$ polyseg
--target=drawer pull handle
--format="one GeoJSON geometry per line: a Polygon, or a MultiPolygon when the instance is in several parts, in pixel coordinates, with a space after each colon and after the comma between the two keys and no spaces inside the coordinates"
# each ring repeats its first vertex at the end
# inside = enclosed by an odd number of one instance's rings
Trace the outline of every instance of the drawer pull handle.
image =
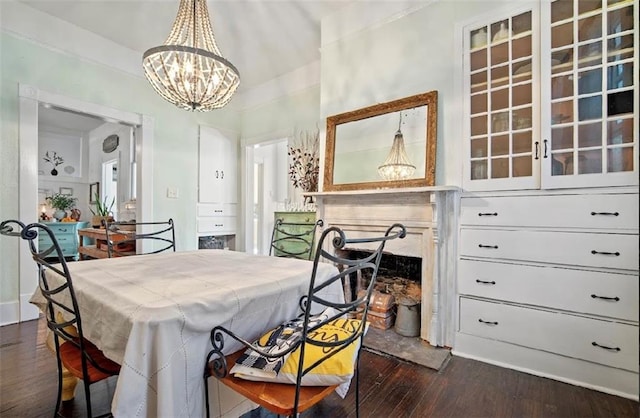
{"type": "Polygon", "coordinates": [[[216,227],[220,227],[224,226],[224,224],[215,224],[216,227]]]}
{"type": "Polygon", "coordinates": [[[224,211],[222,210],[218,209],[213,211],[216,213],[220,213],[224,211]]]}
{"type": "Polygon", "coordinates": [[[485,321],[481,318],[477,320],[481,323],[483,323],[489,325],[498,325],[498,322],[496,321],[485,321]]]}
{"type": "Polygon", "coordinates": [[[591,215],[594,216],[600,215],[605,216],[619,216],[619,212],[591,212],[591,215]]]}
{"type": "Polygon", "coordinates": [[[498,246],[496,245],[487,245],[479,244],[478,246],[479,248],[494,249],[498,249],[498,246]]]}
{"type": "Polygon", "coordinates": [[[487,284],[494,285],[497,283],[494,281],[485,281],[477,279],[476,278],[476,283],[483,284],[487,284]]]}
{"type": "Polygon", "coordinates": [[[620,300],[620,298],[616,296],[617,297],[608,297],[600,296],[593,294],[590,296],[595,299],[597,298],[598,299],[615,301],[616,302],[620,300]]]}
{"type": "Polygon", "coordinates": [[[534,145],[535,145],[535,160],[538,160],[539,158],[539,143],[537,140],[534,145]]]}
{"type": "Polygon", "coordinates": [[[610,347],[598,344],[596,341],[592,342],[592,346],[596,346],[607,350],[618,352],[622,350],[618,347],[610,347]]]}
{"type": "Polygon", "coordinates": [[[478,216],[482,217],[483,216],[498,216],[498,213],[496,212],[492,212],[494,213],[478,213],[478,216]]]}
{"type": "Polygon", "coordinates": [[[609,255],[620,256],[620,252],[604,252],[593,250],[592,249],[591,254],[597,255],[595,254],[604,255],[609,255]]]}

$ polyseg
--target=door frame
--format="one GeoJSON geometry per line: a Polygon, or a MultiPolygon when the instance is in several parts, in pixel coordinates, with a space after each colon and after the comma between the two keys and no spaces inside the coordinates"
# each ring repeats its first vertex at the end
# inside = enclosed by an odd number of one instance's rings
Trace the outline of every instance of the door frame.
{"type": "MultiPolygon", "coordinates": [[[[19,83],[18,93],[19,97],[19,219],[27,224],[38,221],[38,179],[38,116],[39,104],[43,103],[99,117],[109,122],[121,122],[135,127],[136,143],[136,168],[137,186],[136,219],[152,219],[153,207],[153,172],[152,168],[154,133],[154,121],[151,116],[117,109],[42,90],[35,86],[19,83]]],[[[28,302],[38,284],[37,270],[32,260],[30,251],[26,245],[19,245],[19,276],[17,320],[21,322],[38,318],[39,310],[28,302]]]]}

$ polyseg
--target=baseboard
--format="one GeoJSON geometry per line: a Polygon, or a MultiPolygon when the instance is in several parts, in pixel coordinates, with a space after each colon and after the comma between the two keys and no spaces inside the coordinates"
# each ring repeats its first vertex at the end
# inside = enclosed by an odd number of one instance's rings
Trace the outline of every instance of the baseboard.
{"type": "Polygon", "coordinates": [[[0,326],[18,323],[20,318],[20,306],[17,301],[8,302],[0,303],[0,326]]]}

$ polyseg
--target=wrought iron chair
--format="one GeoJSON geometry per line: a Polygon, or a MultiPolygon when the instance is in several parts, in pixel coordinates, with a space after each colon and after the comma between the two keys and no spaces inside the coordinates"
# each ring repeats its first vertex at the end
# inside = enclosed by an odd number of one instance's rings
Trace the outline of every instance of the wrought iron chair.
{"type": "MultiPolygon", "coordinates": [[[[71,276],[64,256],[55,236],[47,226],[37,223],[26,224],[15,220],[8,220],[0,223],[0,235],[20,237],[28,241],[32,256],[38,267],[40,291],[46,300],[45,314],[47,326],[52,331],[58,370],[58,392],[54,417],[61,416],[63,367],[75,377],[83,381],[88,418],[92,416],[90,385],[119,374],[120,366],[106,357],[97,347],[84,337],[81,318],[71,276]],[[47,248],[37,249],[36,242],[38,234],[47,234],[52,244],[47,248]]],[[[112,416],[108,413],[99,417],[112,416]]]]}
{"type": "Polygon", "coordinates": [[[167,222],[106,222],[105,224],[108,258],[115,257],[148,254],[153,254],[171,250],[176,252],[175,241],[174,221],[170,218],[167,222]],[[140,244],[146,241],[150,243],[149,247],[140,244]]]}
{"type": "Polygon", "coordinates": [[[299,259],[310,260],[313,255],[316,231],[317,226],[323,227],[323,221],[320,219],[312,223],[295,223],[285,222],[281,219],[276,219],[272,233],[269,255],[274,255],[280,257],[297,258],[299,259]]]}
{"type": "MultiPolygon", "coordinates": [[[[278,328],[255,343],[251,343],[224,327],[218,326],[212,329],[210,339],[212,347],[206,358],[204,375],[207,417],[210,411],[207,379],[213,375],[223,384],[270,411],[279,415],[295,416],[316,404],[336,389],[338,384],[329,384],[322,386],[306,386],[302,379],[352,344],[356,344],[352,365],[348,363],[349,373],[348,378],[355,377],[356,414],[359,415],[359,389],[358,366],[360,349],[366,329],[366,320],[349,320],[349,326],[342,326],[344,333],[339,337],[327,338],[325,325],[336,326],[338,318],[342,323],[357,314],[362,314],[362,318],[366,318],[369,301],[371,297],[384,247],[388,240],[405,237],[406,231],[402,224],[393,224],[382,237],[347,239],[342,230],[336,227],[328,228],[322,233],[316,251],[308,293],[300,298],[299,305],[302,312],[296,320],[298,338],[286,345],[278,338],[277,342],[278,352],[274,353],[265,347],[265,339],[274,342],[274,336],[282,327],[278,328]],[[239,378],[230,372],[241,356],[248,353],[252,356],[259,356],[266,363],[273,363],[287,356],[293,356],[293,373],[291,379],[295,384],[275,383],[271,381],[255,381],[239,378]],[[350,275],[360,273],[371,278],[365,293],[355,300],[345,303],[329,302],[316,293],[331,284],[350,275]],[[339,265],[339,273],[322,283],[316,283],[316,271],[321,260],[339,265]],[[335,250],[362,245],[369,249],[375,247],[372,252],[357,259],[341,258],[335,254],[335,250]],[[254,352],[242,350],[230,355],[224,356],[225,339],[233,339],[254,352]],[[333,308],[321,318],[314,314],[325,308],[333,308]],[[316,354],[305,357],[305,351],[316,354]]],[[[279,335],[291,335],[282,331],[279,335]]]]}

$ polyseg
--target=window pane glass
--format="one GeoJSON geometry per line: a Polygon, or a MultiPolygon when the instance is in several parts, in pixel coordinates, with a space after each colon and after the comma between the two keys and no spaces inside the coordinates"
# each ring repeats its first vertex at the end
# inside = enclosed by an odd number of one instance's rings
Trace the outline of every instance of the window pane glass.
{"type": "Polygon", "coordinates": [[[509,107],[509,88],[505,88],[501,89],[492,91],[491,96],[491,107],[492,111],[504,109],[509,107]]]}
{"type": "Polygon", "coordinates": [[[487,160],[480,160],[476,161],[471,161],[471,180],[487,179],[487,160]]]}
{"type": "Polygon", "coordinates": [[[503,112],[497,113],[492,115],[492,132],[506,132],[509,128],[509,112],[503,112]]]}
{"type": "Polygon", "coordinates": [[[573,84],[573,75],[561,75],[563,76],[552,77],[552,83],[551,87],[552,91],[552,99],[556,99],[566,97],[570,97],[574,95],[573,84]]]}
{"type": "Polygon", "coordinates": [[[578,25],[578,39],[580,42],[599,38],[602,36],[602,15],[593,16],[579,20],[578,25]]]}
{"type": "Polygon", "coordinates": [[[531,153],[532,149],[532,134],[531,130],[527,131],[514,133],[512,137],[512,152],[516,154],[525,153],[531,153]]]}
{"type": "Polygon", "coordinates": [[[634,162],[633,155],[633,147],[626,147],[622,148],[618,147],[618,148],[609,149],[607,155],[607,162],[608,160],[607,169],[608,172],[617,172],[632,171],[634,170],[633,163],[634,162]]]}
{"type": "Polygon", "coordinates": [[[503,65],[505,66],[496,67],[491,69],[491,79],[492,87],[498,87],[507,85],[509,81],[509,65],[503,65]]]}
{"type": "Polygon", "coordinates": [[[602,96],[591,96],[593,97],[582,98],[578,100],[578,112],[580,121],[602,118],[602,96]]]}
{"type": "Polygon", "coordinates": [[[491,144],[491,152],[492,156],[506,155],[509,154],[509,135],[501,135],[492,137],[491,144]]]}
{"type": "Polygon", "coordinates": [[[564,127],[552,128],[552,145],[551,143],[552,150],[570,149],[573,148],[573,126],[568,126],[564,127]]]}
{"type": "Polygon", "coordinates": [[[487,115],[479,115],[481,116],[471,117],[471,136],[483,135],[487,133],[487,115]]]}
{"type": "Polygon", "coordinates": [[[509,158],[492,158],[491,161],[491,178],[505,178],[509,177],[509,158]]]}
{"type": "Polygon", "coordinates": [[[602,154],[601,150],[592,150],[590,151],[580,151],[578,158],[579,165],[578,170],[578,174],[602,173],[602,154]]]}
{"type": "Polygon", "coordinates": [[[487,88],[487,71],[481,71],[481,72],[473,74],[470,77],[471,89],[471,93],[477,93],[475,92],[485,91],[487,88]]]}
{"type": "Polygon", "coordinates": [[[609,94],[607,97],[608,109],[608,115],[611,116],[622,114],[633,113],[634,109],[633,102],[633,93],[632,89],[627,91],[620,92],[609,94]]]}
{"type": "Polygon", "coordinates": [[[596,65],[600,65],[602,62],[602,41],[596,42],[580,46],[578,50],[578,67],[581,68],[590,67],[596,65]]]}
{"type": "Polygon", "coordinates": [[[532,110],[530,106],[526,108],[522,108],[512,111],[512,129],[516,129],[518,130],[531,128],[532,124],[532,110]]]}
{"type": "Polygon", "coordinates": [[[555,27],[551,29],[552,48],[556,48],[573,44],[573,26],[572,21],[555,27]]]}
{"type": "Polygon", "coordinates": [[[471,141],[471,157],[476,158],[487,157],[487,137],[475,139],[471,141]]]}
{"type": "Polygon", "coordinates": [[[578,127],[578,144],[579,148],[594,147],[599,146],[601,147],[603,143],[602,138],[602,125],[600,121],[596,123],[583,124],[578,127]]]}
{"type": "Polygon", "coordinates": [[[573,16],[573,7],[574,3],[573,0],[559,0],[551,3],[551,19],[553,23],[569,18],[573,16]]]}
{"type": "Polygon", "coordinates": [[[615,10],[608,12],[607,21],[608,27],[607,34],[613,34],[633,29],[634,23],[633,11],[633,7],[629,6],[621,9],[615,10]]]}
{"type": "Polygon", "coordinates": [[[602,1],[600,0],[578,0],[578,14],[582,14],[597,10],[602,8],[602,1]]]}
{"type": "Polygon", "coordinates": [[[512,106],[518,106],[532,103],[532,91],[531,82],[526,84],[522,84],[512,87],[512,106]]]}
{"type": "Polygon", "coordinates": [[[619,64],[608,67],[607,72],[607,86],[609,90],[617,89],[625,87],[633,86],[634,82],[633,77],[633,63],[629,62],[624,64],[619,64]]]}
{"type": "Polygon", "coordinates": [[[584,71],[580,72],[578,76],[578,92],[580,95],[594,93],[602,91],[602,73],[599,68],[594,70],[584,71]]]}
{"type": "Polygon", "coordinates": [[[625,119],[620,119],[612,120],[607,123],[607,144],[609,145],[629,143],[633,142],[633,118],[627,118],[625,119]]]}
{"type": "Polygon", "coordinates": [[[558,102],[552,103],[552,125],[571,122],[573,121],[573,103],[570,99],[569,101],[558,102]]]}
{"type": "Polygon", "coordinates": [[[481,49],[470,54],[470,67],[471,71],[476,71],[487,67],[487,49],[481,49]]]}
{"type": "Polygon", "coordinates": [[[474,114],[482,113],[487,111],[487,93],[480,93],[482,94],[471,95],[471,113],[474,114]]]}
{"type": "Polygon", "coordinates": [[[519,157],[514,157],[512,160],[513,168],[512,177],[528,177],[532,176],[532,161],[530,156],[521,156],[519,157]]]}
{"type": "Polygon", "coordinates": [[[608,61],[611,62],[629,58],[633,57],[634,51],[633,52],[634,43],[633,34],[612,38],[608,40],[608,61]]]}

